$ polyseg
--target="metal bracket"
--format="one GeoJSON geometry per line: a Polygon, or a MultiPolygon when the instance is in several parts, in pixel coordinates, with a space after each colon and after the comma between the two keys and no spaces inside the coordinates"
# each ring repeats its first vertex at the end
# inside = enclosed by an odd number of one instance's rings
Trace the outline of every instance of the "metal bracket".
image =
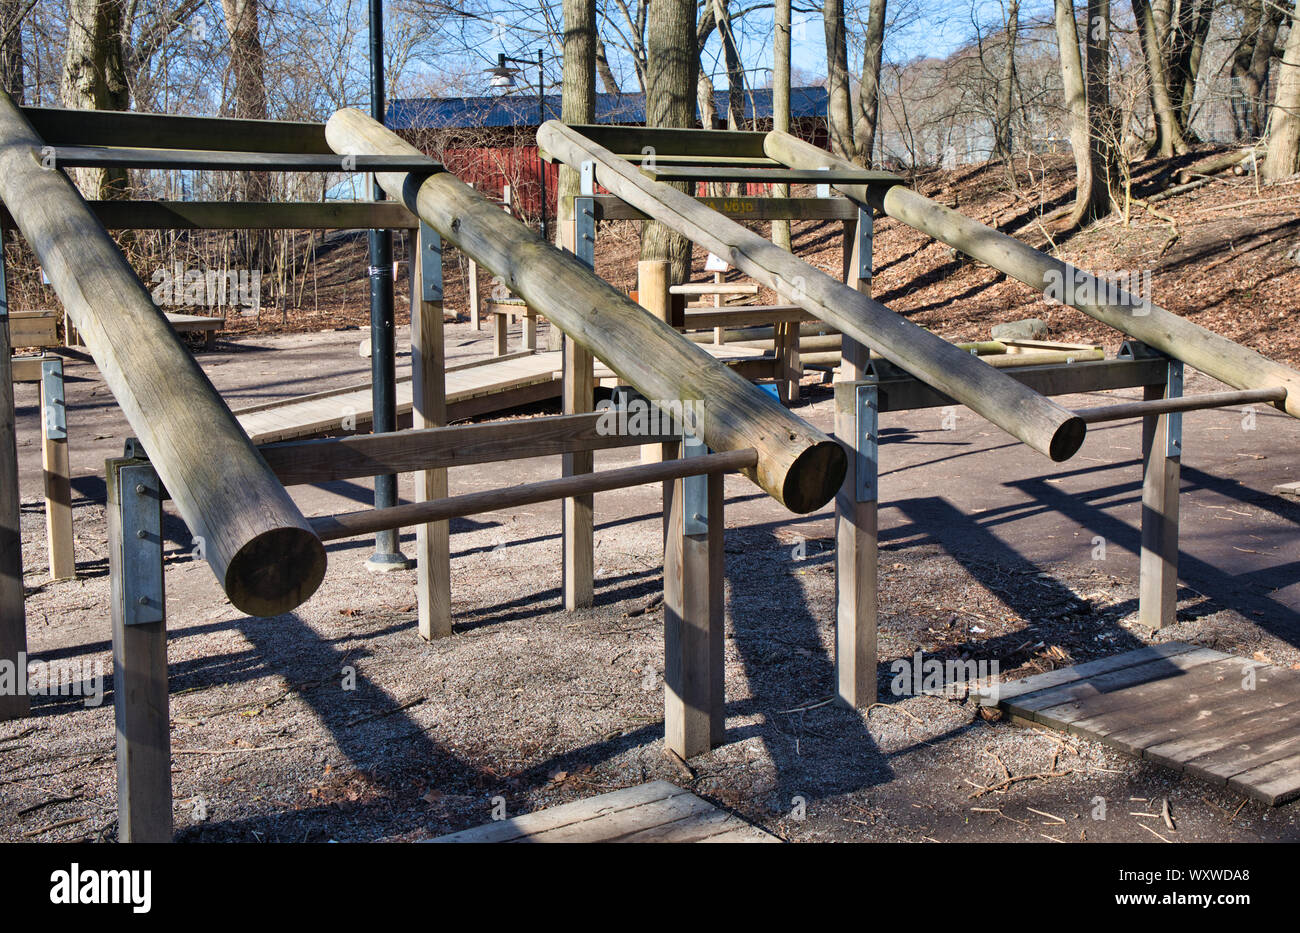
{"type": "Polygon", "coordinates": [[[873,210],[859,206],[857,213],[857,268],[856,272],[858,280],[870,280],[872,276],[872,261],[874,218],[873,210]]]}
{"type": "MultiPolygon", "coordinates": [[[[1166,449],[1165,456],[1169,458],[1180,457],[1183,449],[1183,412],[1170,412],[1165,415],[1166,421],[1166,449]]],[[[1178,360],[1170,360],[1168,364],[1166,391],[1166,398],[1176,398],[1184,396],[1184,363],[1178,360]]]]}
{"type": "Polygon", "coordinates": [[[41,392],[43,407],[42,415],[44,435],[47,440],[67,440],[66,408],[63,373],[63,362],[61,358],[55,357],[43,361],[41,367],[41,392]]]}
{"type": "Polygon", "coordinates": [[[125,626],[164,622],[164,593],[163,584],[161,484],[152,466],[146,463],[124,465],[117,468],[118,527],[122,557],[120,564],[123,620],[125,626]]]}
{"type": "MultiPolygon", "coordinates": [[[[831,187],[829,183],[821,183],[816,186],[816,197],[822,199],[831,197],[831,187]]],[[[830,166],[818,166],[817,170],[830,172],[830,166]]]]}
{"type": "Polygon", "coordinates": [[[421,299],[426,302],[440,302],[444,300],[444,292],[441,238],[437,231],[421,220],[418,237],[420,253],[421,286],[422,290],[421,299]]]}
{"type": "Polygon", "coordinates": [[[879,433],[879,394],[877,385],[870,383],[859,383],[855,388],[856,404],[856,457],[855,470],[856,500],[861,503],[878,500],[878,478],[879,464],[878,455],[879,433]]]}
{"type": "MultiPolygon", "coordinates": [[[[699,474],[683,477],[682,481],[683,535],[688,536],[703,535],[708,533],[708,474],[699,474]]],[[[682,458],[700,456],[708,452],[707,446],[698,438],[693,438],[683,435],[682,458]]]]}
{"type": "Polygon", "coordinates": [[[590,197],[594,195],[595,179],[595,168],[596,164],[594,160],[585,160],[580,163],[580,194],[585,197],[590,197]]]}

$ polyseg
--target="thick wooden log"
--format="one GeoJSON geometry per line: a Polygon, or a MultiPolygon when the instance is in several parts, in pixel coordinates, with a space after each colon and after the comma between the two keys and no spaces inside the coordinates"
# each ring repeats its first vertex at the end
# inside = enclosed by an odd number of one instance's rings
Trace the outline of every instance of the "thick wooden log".
{"type": "MultiPolygon", "coordinates": [[[[648,399],[702,404],[700,431],[711,449],[725,451],[754,447],[758,452],[756,466],[745,469],[746,475],[793,511],[810,512],[828,502],[846,469],[843,451],[836,442],[784,409],[775,399],[731,371],[597,276],[575,256],[561,252],[447,172],[427,176],[380,173],[379,184],[467,254],[502,278],[507,288],[590,351],[648,399]]],[[[397,154],[414,152],[414,148],[357,110],[342,110],[327,122],[327,139],[339,152],[397,154]]]]}
{"type": "Polygon", "coordinates": [[[23,115],[47,145],[135,146],[146,140],[153,147],[164,149],[216,149],[315,154],[327,154],[332,152],[324,140],[323,125],[319,123],[239,119],[148,113],[27,107],[21,109],[23,115]]]}
{"type": "MultiPolygon", "coordinates": [[[[20,502],[14,401],[8,333],[9,317],[7,305],[3,256],[0,254],[0,664],[12,665],[14,672],[26,663],[27,650],[20,515],[20,502]]],[[[30,709],[30,697],[25,693],[0,691],[0,721],[26,717],[30,709]]]]}
{"type": "Polygon", "coordinates": [[[42,142],[8,96],[0,92],[0,195],[33,249],[107,383],[234,606],[253,615],[266,616],[288,611],[309,597],[322,580],[326,562],[324,548],[158,308],[121,253],[64,175],[41,166],[42,142]]]}
{"type": "MultiPolygon", "coordinates": [[[[1286,388],[1286,398],[1274,406],[1300,418],[1300,373],[1153,304],[1147,296],[1136,296],[933,201],[899,184],[865,185],[835,185],[844,196],[873,207],[1038,290],[1056,292],[1051,296],[1237,389],[1286,388]]],[[[849,164],[788,134],[771,133],[765,145],[768,154],[786,164],[802,167],[837,167],[849,164]]]]}
{"type": "Polygon", "coordinates": [[[889,310],[886,306],[804,262],[754,232],[701,206],[694,198],[645,177],[638,169],[563,124],[548,120],[538,131],[539,146],[573,166],[592,159],[599,165],[598,184],[690,239],[778,293],[782,300],[797,304],[897,365],[943,391],[1053,460],[1066,460],[1079,450],[1087,427],[1070,412],[889,310]]]}

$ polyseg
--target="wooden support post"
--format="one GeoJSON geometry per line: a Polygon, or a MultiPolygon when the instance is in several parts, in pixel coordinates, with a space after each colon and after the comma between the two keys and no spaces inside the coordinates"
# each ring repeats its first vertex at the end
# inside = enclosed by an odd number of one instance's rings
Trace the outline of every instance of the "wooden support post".
{"type": "Polygon", "coordinates": [[[789,405],[798,400],[802,371],[800,359],[799,329],[800,325],[798,321],[779,321],[774,324],[774,352],[776,369],[778,396],[784,404],[789,405]]]}
{"type": "Polygon", "coordinates": [[[476,331],[481,329],[481,298],[478,277],[478,270],[477,263],[471,258],[468,264],[468,283],[469,289],[470,323],[476,331]]]}
{"type": "Polygon", "coordinates": [[[42,419],[42,459],[49,568],[52,581],[75,578],[76,573],[66,412],[62,358],[53,356],[42,361],[41,397],[42,419]]]}
{"type": "MultiPolygon", "coordinates": [[[[0,236],[0,664],[12,665],[15,674],[26,665],[26,636],[16,435],[6,282],[3,255],[3,238],[0,236]]],[[[0,721],[25,717],[30,712],[30,699],[27,692],[0,693],[0,721]]]]}
{"type": "MultiPolygon", "coordinates": [[[[709,751],[724,740],[724,626],[723,473],[713,473],[665,484],[666,536],[664,562],[665,746],[684,759],[709,751]]],[[[706,450],[703,444],[677,444],[681,457],[706,450]]]]}
{"type": "MultiPolygon", "coordinates": [[[[564,499],[562,505],[563,556],[563,590],[565,610],[590,607],[594,601],[594,496],[586,495],[564,499]]],[[[563,376],[562,397],[564,414],[574,414],[592,411],[594,404],[594,358],[591,352],[566,334],[562,343],[563,376]]],[[[594,209],[591,203],[594,169],[588,164],[580,172],[582,197],[575,198],[573,220],[567,224],[566,247],[590,268],[594,268],[594,244],[595,232],[594,209]]],[[[563,476],[592,472],[594,466],[593,451],[579,451],[562,455],[563,476]]]]}
{"type": "MultiPolygon", "coordinates": [[[[654,317],[666,323],[671,321],[670,264],[667,260],[640,260],[638,264],[638,303],[654,317]]],[[[665,458],[666,445],[658,444],[648,444],[641,448],[641,463],[658,462],[665,458]]]]}
{"type": "Polygon", "coordinates": [[[494,305],[494,311],[491,315],[493,322],[493,356],[505,356],[508,352],[508,336],[509,314],[504,311],[504,307],[500,305],[494,305]]]}
{"type": "MultiPolygon", "coordinates": [[[[868,437],[868,449],[860,449],[859,402],[856,389],[836,392],[835,432],[849,456],[848,470],[836,498],[836,695],[839,702],[852,708],[864,709],[876,700],[878,604],[878,510],[876,440],[868,437]]],[[[869,293],[871,282],[871,213],[860,209],[858,220],[844,222],[844,274],[846,282],[857,290],[869,293]]],[[[852,386],[867,376],[868,348],[845,335],[842,342],[840,380],[852,386]]]]}
{"type": "MultiPolygon", "coordinates": [[[[717,326],[714,330],[714,341],[715,345],[723,345],[725,342],[725,327],[721,326],[717,326]]],[[[713,303],[715,308],[721,308],[723,305],[723,296],[720,292],[716,292],[713,296],[713,303]]],[[[724,280],[724,273],[721,271],[714,271],[713,276],[715,286],[722,284],[724,280]]]]}
{"type": "Polygon", "coordinates": [[[527,350],[537,350],[537,312],[529,305],[522,316],[522,349],[527,350]]]}
{"type": "Polygon", "coordinates": [[[162,487],[150,463],[140,460],[109,460],[106,472],[115,708],[118,793],[118,838],[120,842],[171,842],[173,828],[167,654],[162,557],[161,518],[162,487]]]}
{"type": "MultiPolygon", "coordinates": [[[[421,222],[412,259],[416,278],[411,330],[413,398],[413,428],[428,428],[446,424],[442,257],[440,236],[430,227],[421,222]]],[[[448,521],[439,521],[416,525],[417,593],[418,630],[422,638],[429,639],[448,636],[452,631],[450,600],[450,546],[448,521]]],[[[415,502],[445,498],[448,494],[447,469],[436,469],[415,471],[415,502]]]]}
{"type": "MultiPolygon", "coordinates": [[[[1178,565],[1179,500],[1182,442],[1182,413],[1174,412],[1142,418],[1143,482],[1138,622],[1151,630],[1171,625],[1176,621],[1178,565]]],[[[1144,387],[1145,400],[1176,397],[1182,394],[1183,366],[1181,362],[1170,360],[1165,383],[1144,387]]]]}

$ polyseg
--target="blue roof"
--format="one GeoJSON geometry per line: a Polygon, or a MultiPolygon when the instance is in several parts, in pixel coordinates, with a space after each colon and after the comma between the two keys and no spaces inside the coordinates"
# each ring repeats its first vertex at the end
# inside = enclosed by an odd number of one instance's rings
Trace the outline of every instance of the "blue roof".
{"type": "MultiPolygon", "coordinates": [[[[509,95],[453,98],[418,98],[393,100],[388,107],[386,125],[393,130],[475,127],[534,127],[540,125],[538,99],[523,88],[509,95]]],[[[637,125],[645,123],[645,96],[641,93],[615,94],[596,94],[595,117],[597,123],[637,125]]],[[[826,117],[828,91],[823,87],[791,88],[791,118],[826,117]]],[[[747,91],[744,97],[745,120],[762,119],[772,117],[772,89],[766,88],[747,91]]],[[[561,111],[561,95],[545,95],[545,119],[559,119],[561,111]]],[[[715,105],[720,116],[726,114],[728,103],[728,91],[715,91],[715,105]]]]}

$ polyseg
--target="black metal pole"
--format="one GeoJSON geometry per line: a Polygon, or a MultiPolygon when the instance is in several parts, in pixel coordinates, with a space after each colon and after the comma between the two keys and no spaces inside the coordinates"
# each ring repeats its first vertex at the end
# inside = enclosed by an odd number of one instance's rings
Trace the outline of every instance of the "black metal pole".
{"type": "MultiPolygon", "coordinates": [[[[389,230],[370,230],[369,235],[369,276],[370,288],[373,430],[376,434],[396,430],[394,285],[392,236],[389,230]]],[[[382,0],[369,0],[371,117],[382,124],[385,120],[383,9],[382,0]]],[[[406,569],[409,563],[399,550],[397,530],[386,530],[376,534],[375,551],[366,565],[375,570],[406,569]]],[[[374,477],[374,505],[376,509],[392,507],[397,503],[397,478],[394,474],[374,477]]],[[[371,179],[373,201],[380,201],[387,197],[373,175],[371,179]]]]}
{"type": "MultiPolygon", "coordinates": [[[[548,207],[546,185],[546,164],[541,155],[540,146],[538,152],[538,162],[540,183],[541,201],[540,227],[543,240],[547,240],[548,207]]],[[[544,79],[544,66],[543,49],[538,49],[537,54],[539,105],[539,126],[546,121],[545,108],[544,79]]]]}

